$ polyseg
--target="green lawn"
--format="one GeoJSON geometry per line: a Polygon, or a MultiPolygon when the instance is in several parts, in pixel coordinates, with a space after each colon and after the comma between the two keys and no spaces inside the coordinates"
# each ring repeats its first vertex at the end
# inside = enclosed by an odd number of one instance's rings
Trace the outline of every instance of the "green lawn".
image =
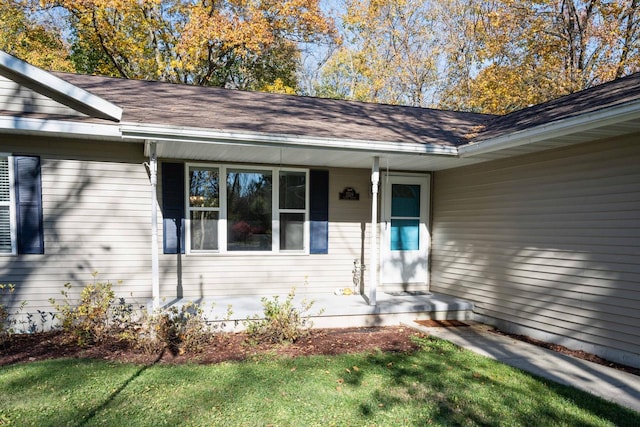
{"type": "Polygon", "coordinates": [[[244,362],[204,366],[194,365],[173,366],[157,365],[147,367],[88,360],[57,360],[22,364],[0,368],[0,426],[212,426],[216,425],[243,426],[303,426],[496,425],[578,425],[582,426],[615,425],[640,426],[640,414],[609,403],[580,391],[542,380],[436,339],[424,339],[421,350],[413,354],[389,354],[385,353],[295,358],[268,357],[244,362]]]}

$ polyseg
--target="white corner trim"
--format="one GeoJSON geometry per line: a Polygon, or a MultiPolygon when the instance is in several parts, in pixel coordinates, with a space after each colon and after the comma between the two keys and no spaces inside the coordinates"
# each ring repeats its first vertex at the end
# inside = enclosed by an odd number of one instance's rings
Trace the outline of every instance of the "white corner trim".
{"type": "Polygon", "coordinates": [[[226,131],[210,129],[126,123],[121,125],[122,133],[124,138],[173,142],[184,142],[208,144],[251,145],[306,148],[315,149],[334,149],[349,151],[365,151],[373,153],[410,154],[423,155],[442,155],[457,156],[458,152],[456,147],[444,146],[433,144],[423,144],[396,142],[299,136],[280,134],[267,134],[237,131],[226,131]]]}
{"type": "Polygon", "coordinates": [[[94,137],[97,139],[122,140],[122,136],[118,124],[112,124],[86,123],[57,120],[27,118],[16,116],[0,116],[0,133],[59,136],[64,137],[94,137]]]}
{"type": "Polygon", "coordinates": [[[29,82],[34,86],[33,89],[39,92],[40,87],[44,96],[52,93],[67,99],[74,105],[84,106],[89,114],[108,119],[120,121],[122,117],[123,109],[85,90],[71,84],[39,68],[29,64],[0,50],[0,73],[11,80],[16,79],[29,82]]]}
{"type": "Polygon", "coordinates": [[[636,119],[640,121],[640,100],[591,112],[586,113],[515,132],[511,132],[498,137],[464,145],[458,148],[459,156],[463,158],[498,151],[504,149],[530,144],[546,140],[566,136],[581,131],[591,130],[622,122],[636,119]]]}

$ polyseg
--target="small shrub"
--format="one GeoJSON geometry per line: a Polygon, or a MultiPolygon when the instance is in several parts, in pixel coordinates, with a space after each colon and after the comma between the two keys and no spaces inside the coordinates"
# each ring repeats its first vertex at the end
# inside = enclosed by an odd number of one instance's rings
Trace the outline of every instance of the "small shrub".
{"type": "MultiPolygon", "coordinates": [[[[0,299],[0,327],[3,332],[6,327],[6,323],[10,315],[8,310],[5,306],[0,299]]],[[[11,284],[0,284],[0,298],[6,294],[12,294],[15,290],[15,285],[11,284]]]]}
{"type": "Polygon", "coordinates": [[[271,299],[264,297],[261,300],[263,307],[263,316],[256,315],[252,318],[247,318],[245,324],[247,333],[250,339],[260,342],[280,343],[289,342],[294,342],[308,334],[313,325],[310,311],[315,301],[302,300],[298,307],[294,306],[295,292],[295,287],[289,293],[284,301],[280,301],[279,297],[275,296],[271,299]]]}
{"type": "Polygon", "coordinates": [[[215,324],[208,323],[204,315],[204,305],[190,302],[179,307],[175,306],[162,308],[153,313],[148,319],[147,334],[147,340],[141,340],[140,344],[147,349],[157,349],[158,345],[165,347],[175,355],[187,352],[192,353],[202,352],[213,340],[218,329],[222,329],[231,315],[231,306],[228,307],[227,318],[215,324]]]}
{"type": "MultiPolygon", "coordinates": [[[[4,343],[11,330],[9,318],[10,314],[8,309],[0,299],[0,344],[4,343]]],[[[0,297],[2,297],[6,294],[10,294],[14,292],[15,288],[14,284],[0,284],[0,297]]]]}
{"type": "Polygon", "coordinates": [[[121,341],[134,342],[138,340],[139,333],[143,329],[146,318],[144,314],[146,313],[146,307],[143,305],[136,306],[133,304],[126,302],[125,298],[119,297],[117,301],[113,301],[110,306],[107,318],[108,322],[109,331],[121,341]]]}
{"type": "Polygon", "coordinates": [[[72,286],[68,283],[64,285],[64,290],[60,292],[63,296],[61,303],[52,298],[50,302],[59,313],[59,318],[63,331],[74,335],[81,346],[100,342],[105,338],[111,327],[110,321],[111,307],[115,298],[115,293],[110,282],[100,282],[95,280],[97,273],[93,273],[94,281],[83,288],[80,294],[80,300],[75,304],[71,299],[69,293],[72,286]]]}
{"type": "Polygon", "coordinates": [[[70,295],[71,284],[67,283],[61,293],[63,297],[61,301],[50,299],[51,303],[57,311],[60,324],[64,332],[73,335],[80,345],[89,345],[101,342],[108,336],[127,342],[146,352],[156,352],[166,348],[174,354],[186,352],[200,352],[213,340],[215,329],[225,327],[225,322],[231,315],[231,308],[228,309],[228,318],[213,325],[207,323],[202,306],[191,302],[180,307],[174,306],[159,309],[150,314],[144,306],[137,307],[126,302],[124,298],[116,298],[111,283],[94,280],[94,282],[86,285],[81,291],[79,301],[73,301],[70,295]]]}
{"type": "Polygon", "coordinates": [[[0,344],[4,344],[11,335],[15,333],[15,327],[18,323],[17,318],[20,315],[27,303],[26,301],[22,301],[17,311],[12,314],[2,301],[4,296],[12,294],[15,290],[15,284],[0,284],[0,344]]]}

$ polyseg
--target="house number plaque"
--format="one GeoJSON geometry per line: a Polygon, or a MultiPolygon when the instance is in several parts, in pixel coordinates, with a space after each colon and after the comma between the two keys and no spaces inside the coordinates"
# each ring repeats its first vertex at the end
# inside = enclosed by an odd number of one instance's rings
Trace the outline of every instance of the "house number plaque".
{"type": "Polygon", "coordinates": [[[339,199],[342,200],[359,200],[359,197],[360,199],[359,193],[356,192],[354,188],[350,187],[346,187],[343,191],[339,193],[339,199]]]}

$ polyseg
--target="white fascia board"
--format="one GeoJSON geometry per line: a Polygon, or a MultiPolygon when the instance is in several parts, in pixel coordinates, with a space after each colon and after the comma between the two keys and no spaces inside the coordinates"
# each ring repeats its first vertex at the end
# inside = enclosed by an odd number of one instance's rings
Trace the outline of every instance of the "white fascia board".
{"type": "Polygon", "coordinates": [[[331,138],[296,136],[280,134],[269,134],[235,131],[224,131],[212,129],[174,127],[159,125],[121,124],[123,138],[130,139],[183,142],[210,144],[250,145],[265,146],[290,147],[352,151],[363,151],[381,153],[458,156],[456,147],[444,146],[433,144],[422,144],[382,141],[331,138]]]}
{"type": "Polygon", "coordinates": [[[27,118],[16,116],[0,116],[0,133],[21,134],[49,136],[70,137],[76,138],[81,137],[86,137],[94,139],[109,140],[122,140],[119,126],[115,124],[83,123],[57,120],[27,118]]]}
{"type": "Polygon", "coordinates": [[[582,131],[586,131],[630,120],[640,120],[640,100],[600,110],[583,114],[527,129],[507,134],[502,136],[464,145],[458,148],[459,156],[463,158],[497,151],[569,135],[582,131]]]}
{"type": "Polygon", "coordinates": [[[116,121],[121,121],[123,109],[85,90],[71,84],[39,68],[29,64],[0,50],[0,74],[19,83],[28,83],[32,89],[40,93],[88,115],[116,121]]]}

